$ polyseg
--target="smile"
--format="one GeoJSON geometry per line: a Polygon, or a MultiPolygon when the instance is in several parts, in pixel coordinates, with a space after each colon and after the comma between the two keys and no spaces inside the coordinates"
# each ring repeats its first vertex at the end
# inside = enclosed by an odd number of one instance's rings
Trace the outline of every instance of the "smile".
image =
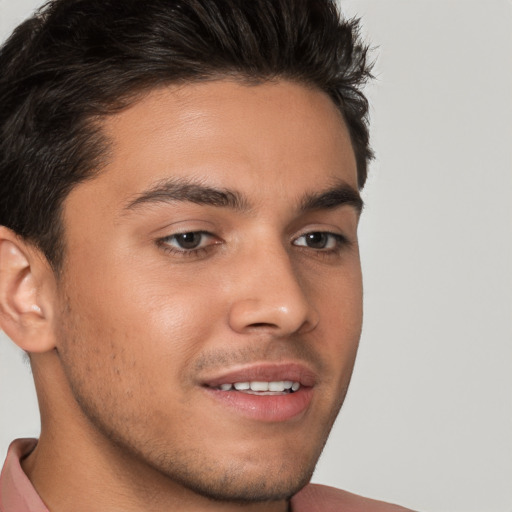
{"type": "Polygon", "coordinates": [[[295,392],[299,390],[301,386],[299,382],[287,381],[245,381],[247,382],[224,383],[216,388],[222,391],[238,391],[250,394],[265,396],[279,394],[287,394],[295,392]]]}
{"type": "Polygon", "coordinates": [[[299,362],[277,363],[259,363],[225,371],[221,374],[204,377],[200,383],[201,388],[205,391],[207,396],[220,406],[219,413],[223,410],[230,415],[241,416],[254,421],[267,423],[286,422],[299,419],[304,416],[309,408],[313,399],[318,382],[318,372],[299,362]]]}

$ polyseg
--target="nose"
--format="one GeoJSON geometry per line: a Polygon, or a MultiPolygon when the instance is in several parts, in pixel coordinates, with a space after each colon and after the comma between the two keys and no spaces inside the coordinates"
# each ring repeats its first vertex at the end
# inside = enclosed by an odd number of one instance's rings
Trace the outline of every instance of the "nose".
{"type": "Polygon", "coordinates": [[[269,331],[275,336],[282,337],[297,333],[303,333],[313,330],[318,323],[319,317],[317,312],[305,287],[293,266],[289,256],[285,249],[282,247],[275,251],[263,250],[252,251],[245,259],[245,263],[237,273],[236,293],[229,312],[229,320],[230,326],[235,332],[244,333],[258,331],[269,331]]]}

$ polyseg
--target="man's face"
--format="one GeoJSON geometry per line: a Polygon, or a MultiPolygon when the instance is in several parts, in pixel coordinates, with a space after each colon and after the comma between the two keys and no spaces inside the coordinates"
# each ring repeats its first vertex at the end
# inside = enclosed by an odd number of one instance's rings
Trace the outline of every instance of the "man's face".
{"type": "Polygon", "coordinates": [[[75,187],[64,203],[66,258],[59,290],[60,312],[56,320],[57,348],[62,367],[79,408],[70,407],[70,413],[88,418],[98,439],[108,439],[136,462],[169,477],[170,481],[215,498],[241,500],[275,499],[292,494],[308,481],[346,393],[360,336],[362,291],[357,236],[358,216],[356,166],[348,132],[334,104],[324,93],[287,82],[248,86],[228,80],[156,90],[125,111],[107,119],[103,129],[112,142],[111,160],[97,177],[75,187]]]}

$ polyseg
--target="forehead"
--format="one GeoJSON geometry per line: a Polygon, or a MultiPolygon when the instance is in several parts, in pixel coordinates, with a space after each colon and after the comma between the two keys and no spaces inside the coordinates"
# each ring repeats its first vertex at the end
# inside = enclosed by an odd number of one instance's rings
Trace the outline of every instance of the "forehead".
{"type": "Polygon", "coordinates": [[[111,144],[110,161],[97,178],[77,186],[68,199],[73,202],[75,197],[82,195],[89,208],[95,204],[103,208],[120,210],[140,192],[169,177],[197,179],[210,186],[227,187],[274,201],[281,195],[298,196],[317,186],[323,188],[341,180],[357,189],[356,164],[349,135],[341,114],[328,96],[321,91],[285,81],[248,85],[232,81],[217,81],[162,88],[151,92],[124,111],[104,120],[103,129],[111,144]]]}

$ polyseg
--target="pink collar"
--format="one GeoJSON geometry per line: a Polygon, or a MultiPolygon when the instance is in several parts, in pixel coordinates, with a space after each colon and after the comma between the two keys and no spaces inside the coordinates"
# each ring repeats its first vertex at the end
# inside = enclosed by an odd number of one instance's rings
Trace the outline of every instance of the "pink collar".
{"type": "Polygon", "coordinates": [[[20,461],[34,449],[37,443],[37,439],[17,439],[11,443],[8,451],[7,456],[0,478],[0,512],[49,512],[21,467],[20,461]]]}

